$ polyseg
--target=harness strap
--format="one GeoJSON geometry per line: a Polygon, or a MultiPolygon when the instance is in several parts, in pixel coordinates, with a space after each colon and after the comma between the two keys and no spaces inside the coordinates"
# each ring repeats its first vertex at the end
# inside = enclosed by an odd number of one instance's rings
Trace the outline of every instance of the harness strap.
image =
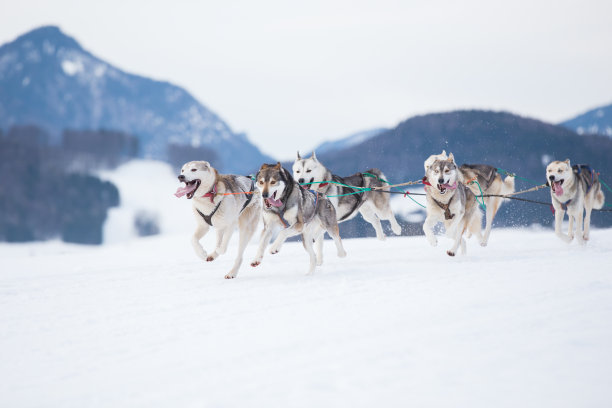
{"type": "Polygon", "coordinates": [[[215,184],[211,190],[202,196],[203,197],[209,197],[212,204],[214,202],[214,198],[217,194],[217,185],[215,184]]]}
{"type": "Polygon", "coordinates": [[[249,193],[247,198],[244,204],[241,209],[239,214],[241,214],[251,201],[253,197],[254,194],[253,194],[255,183],[254,185],[254,180],[251,180],[251,185],[249,193]]]}
{"type": "Polygon", "coordinates": [[[570,203],[571,203],[572,199],[570,199],[565,202],[566,203],[561,203],[561,206],[564,211],[567,211],[567,208],[570,203]]]}
{"type": "Polygon", "coordinates": [[[223,200],[221,200],[216,206],[210,214],[208,215],[203,214],[199,209],[196,209],[199,214],[201,215],[204,220],[209,226],[213,226],[212,222],[212,218],[219,208],[223,200]]]}
{"type": "MultiPolygon", "coordinates": [[[[340,222],[345,220],[350,216],[360,207],[363,202],[363,197],[364,193],[362,190],[362,192],[354,194],[353,195],[356,199],[356,201],[351,210],[338,220],[340,222]]],[[[361,179],[361,186],[365,186],[365,181],[363,173],[357,173],[360,175],[361,179]]],[[[339,178],[341,178],[337,176],[333,176],[339,178]]],[[[343,189],[344,191],[344,186],[343,189]]]]}
{"type": "Polygon", "coordinates": [[[428,181],[427,176],[424,176],[421,181],[423,182],[421,183],[427,186],[430,186],[431,188],[431,184],[428,181]]]}
{"type": "Polygon", "coordinates": [[[445,204],[441,203],[432,197],[431,197],[434,202],[443,210],[444,210],[445,220],[451,220],[454,216],[454,214],[451,214],[450,209],[449,207],[454,197],[454,194],[449,201],[449,202],[445,204]]]}

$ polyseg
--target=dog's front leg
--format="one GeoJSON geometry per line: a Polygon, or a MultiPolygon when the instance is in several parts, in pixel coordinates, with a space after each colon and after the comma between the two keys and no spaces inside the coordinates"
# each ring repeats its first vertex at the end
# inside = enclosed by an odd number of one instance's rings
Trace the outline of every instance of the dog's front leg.
{"type": "Polygon", "coordinates": [[[269,242],[272,235],[272,228],[264,222],[264,229],[263,229],[260,237],[260,241],[257,253],[251,264],[252,267],[255,267],[261,264],[263,257],[264,252],[269,242]]]}
{"type": "Polygon", "coordinates": [[[223,228],[217,228],[217,238],[216,247],[212,254],[209,255],[206,260],[209,262],[215,260],[219,255],[223,254],[227,251],[227,247],[230,239],[233,233],[234,228],[234,224],[223,228]]]}
{"type": "Polygon", "coordinates": [[[460,225],[455,222],[447,230],[453,235],[450,235],[454,240],[453,246],[446,252],[450,256],[455,256],[456,253],[459,246],[462,245],[462,254],[465,254],[465,242],[462,237],[463,236],[464,228],[460,225]]]}
{"type": "Polygon", "coordinates": [[[434,217],[430,216],[427,216],[424,222],[423,226],[423,230],[426,237],[431,246],[437,246],[437,239],[432,228],[436,225],[437,221],[434,217]]]}
{"type": "MultiPolygon", "coordinates": [[[[562,231],[562,224],[565,213],[563,209],[555,207],[555,234],[561,239],[565,242],[567,243],[571,242],[572,238],[569,234],[567,235],[563,234],[562,231]]],[[[570,219],[570,224],[571,224],[571,220],[570,219]]],[[[571,225],[569,226],[572,227],[571,225]]]]}
{"type": "Polygon", "coordinates": [[[202,237],[208,232],[209,228],[208,224],[202,223],[198,219],[197,227],[192,237],[191,242],[193,248],[197,256],[204,260],[207,260],[207,253],[199,242],[202,237]]]}
{"type": "Polygon", "coordinates": [[[291,227],[290,228],[286,228],[280,231],[277,237],[273,243],[270,249],[270,254],[275,254],[279,252],[283,244],[289,237],[297,235],[302,231],[297,231],[291,227]]]}
{"type": "Polygon", "coordinates": [[[579,244],[583,245],[585,244],[583,228],[583,214],[584,212],[582,208],[581,208],[577,215],[577,216],[572,217],[575,219],[576,229],[576,237],[579,244]]]}

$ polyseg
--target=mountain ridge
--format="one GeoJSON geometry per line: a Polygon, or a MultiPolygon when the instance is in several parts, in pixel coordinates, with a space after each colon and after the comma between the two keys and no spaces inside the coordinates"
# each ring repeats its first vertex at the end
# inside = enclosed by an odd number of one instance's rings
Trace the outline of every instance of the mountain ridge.
{"type": "Polygon", "coordinates": [[[196,147],[205,146],[218,154],[218,163],[212,163],[221,170],[242,173],[252,171],[262,162],[271,160],[269,156],[263,154],[244,134],[236,133],[215,113],[196,100],[188,91],[168,81],[156,80],[123,71],[97,57],[85,49],[73,38],[64,34],[58,26],[44,26],[21,35],[13,41],[0,46],[0,127],[6,130],[14,125],[35,124],[47,130],[56,143],[64,129],[112,129],[136,135],[142,148],[141,157],[167,159],[167,148],[171,143],[196,147]]]}

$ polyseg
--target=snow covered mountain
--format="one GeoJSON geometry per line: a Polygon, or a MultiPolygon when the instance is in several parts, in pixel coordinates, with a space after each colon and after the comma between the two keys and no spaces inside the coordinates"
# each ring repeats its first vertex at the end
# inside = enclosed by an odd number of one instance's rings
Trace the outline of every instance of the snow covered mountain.
{"type": "Polygon", "coordinates": [[[251,171],[270,158],[264,155],[242,134],[235,134],[225,122],[183,89],[170,83],[157,81],[124,72],[96,57],[84,49],[72,38],[62,33],[58,27],[46,26],[31,31],[0,47],[0,128],[7,129],[13,125],[35,124],[49,131],[56,142],[64,129],[105,129],[118,130],[138,136],[143,157],[166,159],[169,144],[208,148],[217,154],[219,160],[214,165],[222,170],[243,173],[251,171]]]}
{"type": "Polygon", "coordinates": [[[345,149],[364,142],[382,133],[389,129],[383,128],[376,128],[368,130],[359,132],[342,138],[338,140],[330,141],[325,142],[321,144],[314,149],[318,154],[324,153],[328,153],[334,151],[345,149]]]}
{"type": "Polygon", "coordinates": [[[588,111],[582,114],[561,123],[561,125],[574,130],[580,134],[590,133],[591,134],[603,134],[612,137],[612,104],[600,107],[588,111]]]}

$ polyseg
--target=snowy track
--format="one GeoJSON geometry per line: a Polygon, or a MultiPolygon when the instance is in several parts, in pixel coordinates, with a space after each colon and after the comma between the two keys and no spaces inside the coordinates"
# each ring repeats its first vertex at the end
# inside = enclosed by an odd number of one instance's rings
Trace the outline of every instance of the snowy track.
{"type": "Polygon", "coordinates": [[[430,248],[423,237],[405,238],[344,240],[348,258],[336,259],[332,243],[326,240],[324,264],[314,276],[304,276],[308,258],[300,243],[287,243],[278,255],[266,255],[261,266],[252,269],[247,262],[256,252],[255,239],[246,252],[245,264],[236,280],[223,280],[234,258],[236,235],[228,253],[209,265],[199,261],[192,252],[187,235],[153,238],[99,248],[78,247],[55,243],[0,246],[0,406],[7,407],[139,407],[329,407],[608,407],[612,400],[612,230],[595,230],[587,247],[563,244],[550,230],[493,230],[489,248],[479,248],[473,239],[468,241],[468,256],[451,258],[444,254],[450,243],[442,237],[438,248],[430,248]]]}

